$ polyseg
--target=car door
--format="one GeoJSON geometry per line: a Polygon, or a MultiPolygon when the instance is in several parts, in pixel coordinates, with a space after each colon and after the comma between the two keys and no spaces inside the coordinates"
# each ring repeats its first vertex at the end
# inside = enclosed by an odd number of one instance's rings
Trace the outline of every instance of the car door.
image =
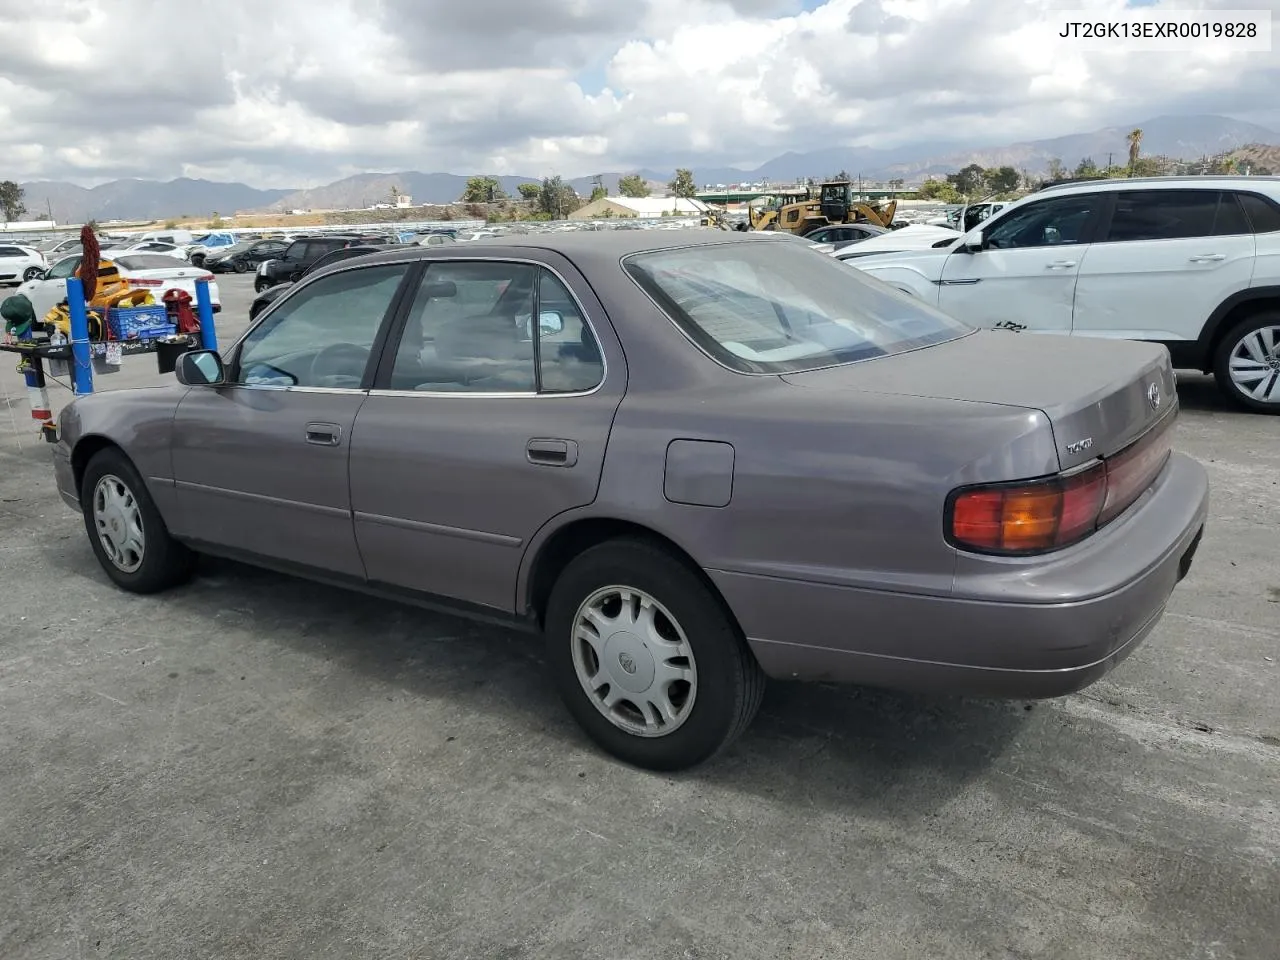
{"type": "Polygon", "coordinates": [[[1207,320],[1221,302],[1250,285],[1255,265],[1255,239],[1237,196],[1231,191],[1195,189],[1118,190],[1107,224],[1082,260],[1075,302],[1073,328],[1078,335],[1163,341],[1195,341],[1207,320]]]}
{"type": "Polygon", "coordinates": [[[626,386],[622,353],[591,289],[565,259],[542,252],[545,262],[463,258],[431,260],[388,348],[373,391],[357,417],[352,440],[351,484],[356,536],[371,581],[505,611],[512,611],[523,551],[540,527],[557,515],[595,500],[612,420],[626,386]],[[529,322],[535,308],[548,324],[529,322]]]}
{"type": "Polygon", "coordinates": [[[71,256],[63,259],[54,264],[43,276],[21,285],[19,289],[31,301],[36,317],[41,319],[60,302],[67,298],[66,280],[74,275],[81,262],[81,256],[71,256]]]}
{"type": "Polygon", "coordinates": [[[348,463],[353,423],[366,396],[375,345],[409,267],[394,263],[339,272],[298,289],[245,335],[229,356],[226,385],[191,388],[179,403],[173,425],[172,460],[181,534],[213,545],[358,578],[365,575],[353,533],[348,482],[348,463]]]}
{"type": "Polygon", "coordinates": [[[1082,259],[1098,223],[1103,202],[1098,192],[1037,199],[1014,207],[974,228],[946,259],[938,283],[938,303],[942,310],[978,327],[1019,326],[1031,332],[1070,334],[1076,283],[1082,259]],[[981,248],[966,248],[980,235],[982,240],[981,248]]]}

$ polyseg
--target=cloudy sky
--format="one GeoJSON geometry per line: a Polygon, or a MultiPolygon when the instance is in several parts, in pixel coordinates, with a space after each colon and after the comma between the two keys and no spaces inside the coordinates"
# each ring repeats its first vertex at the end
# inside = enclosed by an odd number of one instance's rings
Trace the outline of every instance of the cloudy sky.
{"type": "MultiPolygon", "coordinates": [[[[996,145],[1123,124],[1166,113],[1219,113],[1280,129],[1280,51],[1246,54],[1220,43],[1189,52],[1088,51],[1053,36],[1055,12],[1067,9],[1123,10],[1123,0],[258,0],[0,0],[0,179],[66,179],[86,185],[125,176],[238,180],[262,187],[311,187],[355,172],[403,170],[577,175],[680,164],[756,165],[782,152],[843,144],[888,147],[924,140],[996,145]]],[[[1280,0],[1130,0],[1141,7],[1280,8],[1280,0]]]]}

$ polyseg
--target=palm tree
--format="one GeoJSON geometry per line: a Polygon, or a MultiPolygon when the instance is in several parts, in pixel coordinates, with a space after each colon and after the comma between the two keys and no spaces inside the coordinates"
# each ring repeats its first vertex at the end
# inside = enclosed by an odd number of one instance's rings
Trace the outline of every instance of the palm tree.
{"type": "Polygon", "coordinates": [[[1143,136],[1143,131],[1139,128],[1135,128],[1126,137],[1129,146],[1128,157],[1128,171],[1130,176],[1133,176],[1136,167],[1139,159],[1140,149],[1143,136]]]}

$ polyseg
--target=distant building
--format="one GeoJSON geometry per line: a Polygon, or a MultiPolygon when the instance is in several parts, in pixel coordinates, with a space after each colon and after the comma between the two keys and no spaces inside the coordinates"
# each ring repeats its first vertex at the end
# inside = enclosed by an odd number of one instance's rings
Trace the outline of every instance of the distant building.
{"type": "Polygon", "coordinates": [[[612,217],[645,218],[653,218],[669,214],[673,211],[682,216],[696,215],[702,212],[702,207],[692,200],[670,197],[653,197],[637,198],[617,196],[609,196],[589,203],[570,214],[568,218],[572,220],[588,220],[612,217]]]}

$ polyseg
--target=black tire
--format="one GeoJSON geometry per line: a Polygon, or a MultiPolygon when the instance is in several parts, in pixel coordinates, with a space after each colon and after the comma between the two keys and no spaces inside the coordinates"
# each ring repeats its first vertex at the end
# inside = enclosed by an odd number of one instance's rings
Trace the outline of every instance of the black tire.
{"type": "Polygon", "coordinates": [[[671,771],[689,768],[710,759],[737,739],[758,712],[766,680],[730,613],[701,577],[660,545],[637,539],[611,540],[586,550],[567,565],[553,587],[546,612],[545,629],[549,665],[563,701],[580,726],[600,747],[627,763],[652,770],[671,771]],[[662,736],[648,737],[628,732],[606,717],[580,682],[574,661],[574,629],[580,607],[596,592],[610,586],[624,586],[647,593],[670,613],[683,630],[696,670],[696,691],[683,723],[662,736]]]}
{"type": "Polygon", "coordinates": [[[242,259],[236,259],[232,261],[232,268],[235,273],[240,274],[247,272],[248,268],[247,264],[242,259]]]}
{"type": "Polygon", "coordinates": [[[44,270],[35,266],[33,266],[26,269],[23,274],[23,282],[28,282],[40,276],[44,273],[44,270]]]}
{"type": "Polygon", "coordinates": [[[173,539],[137,471],[121,450],[110,446],[93,455],[86,467],[80,487],[80,499],[86,530],[96,557],[109,578],[119,587],[132,593],[147,594],[159,592],[187,581],[195,571],[196,556],[189,548],[173,539]],[[95,519],[95,494],[104,479],[114,478],[135,501],[141,522],[141,562],[133,569],[125,569],[111,558],[98,531],[95,519]]]}
{"type": "Polygon", "coordinates": [[[193,266],[199,267],[203,266],[205,259],[205,254],[199,253],[195,253],[190,256],[190,261],[193,266]]]}
{"type": "Polygon", "coordinates": [[[1235,325],[1224,335],[1216,348],[1213,363],[1213,373],[1219,389],[1237,405],[1256,412],[1280,415],[1280,310],[1264,310],[1247,317],[1235,325]],[[1232,380],[1230,369],[1231,357],[1247,336],[1270,327],[1276,348],[1269,361],[1270,369],[1262,374],[1270,380],[1260,381],[1260,385],[1268,385],[1274,400],[1260,400],[1253,397],[1232,380]]]}
{"type": "Polygon", "coordinates": [[[254,280],[254,289],[255,293],[260,294],[273,285],[269,281],[260,277],[254,280]]]}

